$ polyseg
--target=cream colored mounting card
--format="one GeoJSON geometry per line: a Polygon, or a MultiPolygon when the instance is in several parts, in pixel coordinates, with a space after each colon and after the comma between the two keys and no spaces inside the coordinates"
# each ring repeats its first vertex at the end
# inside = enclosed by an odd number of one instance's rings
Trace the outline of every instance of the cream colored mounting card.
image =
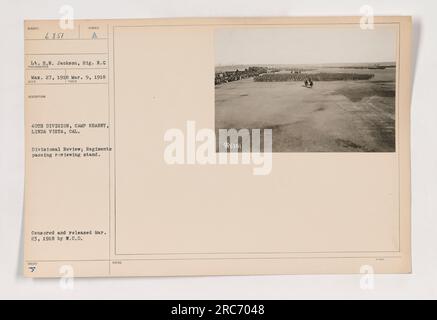
{"type": "Polygon", "coordinates": [[[26,147],[24,257],[24,274],[30,277],[76,276],[81,277],[362,273],[407,273],[411,271],[410,206],[410,145],[411,17],[375,17],[373,21],[357,17],[302,18],[234,18],[46,21],[25,21],[25,131],[26,147]]]}

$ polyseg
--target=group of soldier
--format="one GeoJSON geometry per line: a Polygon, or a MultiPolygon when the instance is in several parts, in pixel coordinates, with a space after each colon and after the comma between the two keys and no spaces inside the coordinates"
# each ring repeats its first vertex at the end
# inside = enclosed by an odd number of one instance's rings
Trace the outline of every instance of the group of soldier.
{"type": "Polygon", "coordinates": [[[264,67],[250,67],[243,70],[236,69],[235,71],[230,71],[216,72],[215,75],[215,85],[216,85],[229,82],[236,81],[243,79],[255,77],[261,74],[268,72],[268,69],[264,67]]]}

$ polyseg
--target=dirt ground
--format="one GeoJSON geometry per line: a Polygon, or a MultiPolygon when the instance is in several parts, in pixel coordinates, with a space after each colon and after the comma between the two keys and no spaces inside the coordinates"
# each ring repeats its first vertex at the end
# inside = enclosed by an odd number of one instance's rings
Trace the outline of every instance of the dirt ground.
{"type": "Polygon", "coordinates": [[[215,118],[216,130],[223,128],[246,128],[273,129],[273,152],[395,152],[395,86],[394,81],[326,81],[316,82],[313,89],[305,88],[301,82],[255,82],[251,79],[245,79],[216,86],[215,95],[215,118]]]}

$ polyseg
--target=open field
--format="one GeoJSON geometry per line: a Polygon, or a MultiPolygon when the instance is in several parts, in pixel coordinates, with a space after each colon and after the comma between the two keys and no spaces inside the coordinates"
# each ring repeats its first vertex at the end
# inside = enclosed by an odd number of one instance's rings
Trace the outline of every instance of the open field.
{"type": "MultiPolygon", "coordinates": [[[[302,81],[268,82],[257,82],[252,78],[217,85],[215,91],[215,120],[216,130],[223,128],[246,128],[273,129],[273,152],[395,152],[395,69],[371,70],[348,70],[351,73],[375,74],[372,80],[316,81],[313,89],[305,88],[302,81]]],[[[347,73],[348,69],[342,68],[338,72],[347,73]]],[[[316,70],[313,72],[324,72],[324,70],[316,70]]]]}

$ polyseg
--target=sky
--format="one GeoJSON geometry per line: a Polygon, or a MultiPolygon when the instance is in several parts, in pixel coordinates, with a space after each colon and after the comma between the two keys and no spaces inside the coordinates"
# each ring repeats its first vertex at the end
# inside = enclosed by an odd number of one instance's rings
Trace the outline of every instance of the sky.
{"type": "Polygon", "coordinates": [[[274,27],[253,28],[237,27],[217,29],[215,33],[215,57],[216,65],[263,64],[313,64],[336,63],[365,63],[392,62],[396,61],[397,35],[397,26],[381,25],[372,30],[363,30],[358,26],[299,27],[280,28],[274,27]]]}

